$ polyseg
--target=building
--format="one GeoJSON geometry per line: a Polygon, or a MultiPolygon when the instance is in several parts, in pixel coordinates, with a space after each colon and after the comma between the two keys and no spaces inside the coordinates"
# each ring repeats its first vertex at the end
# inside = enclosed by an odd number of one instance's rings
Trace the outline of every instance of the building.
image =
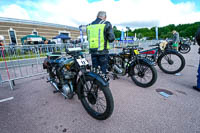
{"type": "Polygon", "coordinates": [[[80,36],[80,33],[78,28],[65,25],[56,24],[43,22],[26,20],[19,19],[9,18],[0,17],[0,35],[3,35],[5,39],[5,43],[7,44],[12,43],[16,43],[17,45],[21,45],[21,38],[25,36],[30,34],[34,34],[42,36],[48,39],[51,39],[56,36],[60,34],[64,34],[68,36],[73,40],[77,39],[78,36],[80,36]]]}

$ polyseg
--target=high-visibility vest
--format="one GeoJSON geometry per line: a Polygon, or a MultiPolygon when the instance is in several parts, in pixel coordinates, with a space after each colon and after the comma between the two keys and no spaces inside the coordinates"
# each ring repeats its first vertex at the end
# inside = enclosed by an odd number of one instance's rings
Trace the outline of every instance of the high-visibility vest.
{"type": "MultiPolygon", "coordinates": [[[[91,24],[93,25],[88,25],[87,28],[87,33],[89,45],[90,50],[91,49],[97,49],[97,51],[100,51],[104,50],[104,46],[105,42],[104,37],[104,31],[106,24],[91,24]]],[[[106,49],[107,49],[111,48],[109,46],[109,42],[107,42],[106,49]]]]}

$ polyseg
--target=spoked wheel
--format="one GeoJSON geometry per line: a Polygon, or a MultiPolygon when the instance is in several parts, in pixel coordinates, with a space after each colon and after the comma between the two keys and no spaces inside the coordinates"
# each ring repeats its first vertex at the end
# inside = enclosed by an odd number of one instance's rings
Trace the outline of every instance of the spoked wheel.
{"type": "Polygon", "coordinates": [[[191,47],[190,46],[185,44],[185,46],[183,43],[181,46],[180,44],[179,51],[180,53],[184,54],[188,53],[191,49],[191,47]]]}
{"type": "Polygon", "coordinates": [[[85,76],[85,78],[84,85],[82,85],[81,90],[81,101],[84,107],[89,114],[94,118],[98,120],[104,120],[111,116],[112,112],[113,112],[114,104],[112,95],[108,86],[106,87],[103,86],[100,82],[96,80],[92,77],[88,76],[85,76]]]}
{"type": "Polygon", "coordinates": [[[144,63],[136,64],[132,67],[132,71],[131,78],[135,84],[141,87],[149,87],[151,86],[156,82],[157,78],[157,72],[154,66],[148,64],[148,63],[142,62],[144,63]]]}
{"type": "Polygon", "coordinates": [[[158,65],[160,69],[164,72],[168,74],[174,74],[179,72],[182,71],[185,66],[185,60],[184,58],[180,53],[176,52],[167,52],[163,54],[159,57],[158,61],[158,65]]]}

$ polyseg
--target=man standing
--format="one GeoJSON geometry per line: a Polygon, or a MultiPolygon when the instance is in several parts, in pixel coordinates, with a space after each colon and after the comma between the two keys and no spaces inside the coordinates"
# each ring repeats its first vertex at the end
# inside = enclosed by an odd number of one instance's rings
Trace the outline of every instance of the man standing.
{"type": "Polygon", "coordinates": [[[173,49],[177,50],[178,52],[178,46],[180,41],[179,37],[179,33],[175,30],[172,31],[173,35],[173,44],[172,45],[173,49]]]}
{"type": "MultiPolygon", "coordinates": [[[[197,81],[197,86],[193,86],[194,89],[198,91],[200,91],[200,61],[199,64],[198,70],[197,81]]],[[[199,28],[196,34],[195,38],[196,40],[198,45],[200,46],[200,28],[199,28]]],[[[200,47],[198,53],[200,54],[200,47]]]]}
{"type": "Polygon", "coordinates": [[[92,63],[93,67],[97,69],[99,65],[103,74],[106,74],[108,65],[108,61],[109,45],[109,41],[110,43],[113,42],[115,40],[115,36],[113,32],[112,26],[110,22],[106,21],[106,12],[104,11],[99,11],[97,15],[97,19],[87,26],[87,33],[89,45],[89,51],[91,55],[92,63]]]}

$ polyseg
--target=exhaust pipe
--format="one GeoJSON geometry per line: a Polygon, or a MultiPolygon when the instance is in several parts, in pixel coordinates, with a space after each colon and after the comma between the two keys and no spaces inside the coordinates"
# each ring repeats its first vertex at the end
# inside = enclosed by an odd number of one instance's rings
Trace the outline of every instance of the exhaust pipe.
{"type": "Polygon", "coordinates": [[[59,89],[56,83],[52,81],[49,82],[54,86],[57,91],[59,91],[59,89]]]}

